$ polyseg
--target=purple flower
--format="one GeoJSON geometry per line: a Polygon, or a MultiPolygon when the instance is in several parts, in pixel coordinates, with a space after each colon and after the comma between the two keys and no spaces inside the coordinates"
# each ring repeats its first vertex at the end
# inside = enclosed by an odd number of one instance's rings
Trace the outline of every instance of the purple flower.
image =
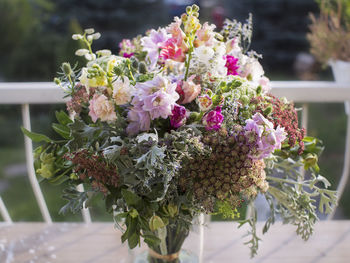
{"type": "Polygon", "coordinates": [[[151,120],[148,112],[143,111],[142,108],[143,102],[139,100],[138,96],[133,98],[132,104],[134,105],[128,113],[128,119],[130,122],[126,130],[129,136],[130,135],[135,135],[141,131],[147,131],[151,128],[150,127],[151,120]]]}
{"type": "Polygon", "coordinates": [[[157,31],[153,29],[150,31],[149,35],[142,38],[141,39],[141,43],[143,47],[143,50],[147,51],[147,55],[151,63],[150,66],[151,71],[156,66],[159,56],[159,51],[160,49],[166,42],[170,37],[170,36],[163,27],[157,31]]]}
{"type": "Polygon", "coordinates": [[[171,126],[175,128],[179,128],[180,126],[184,125],[189,114],[184,106],[176,105],[175,105],[172,111],[172,115],[170,116],[170,120],[171,126]]]}
{"type": "Polygon", "coordinates": [[[219,106],[218,105],[215,109],[215,110],[208,112],[203,118],[203,123],[206,127],[206,130],[210,131],[211,130],[219,130],[222,124],[224,118],[222,114],[221,113],[221,107],[219,106]]]}
{"type": "Polygon", "coordinates": [[[239,69],[238,62],[238,58],[234,58],[236,57],[230,55],[226,55],[226,62],[225,66],[227,69],[227,75],[238,75],[238,74],[237,70],[239,69]]]}
{"type": "Polygon", "coordinates": [[[142,83],[136,84],[135,88],[140,93],[138,94],[139,100],[143,101],[142,110],[149,112],[150,116],[152,120],[161,117],[165,119],[172,115],[172,111],[179,97],[178,93],[176,91],[176,83],[172,83],[167,79],[161,76],[156,76],[155,78],[149,81],[142,83]]]}
{"type": "Polygon", "coordinates": [[[249,157],[256,159],[262,159],[267,157],[273,152],[277,149],[281,149],[281,144],[286,138],[286,133],[283,128],[279,126],[275,129],[273,128],[273,124],[268,120],[260,113],[256,113],[252,118],[246,121],[245,131],[247,135],[251,135],[252,131],[256,134],[256,138],[252,141],[252,140],[248,141],[255,146],[257,151],[254,155],[249,157]]]}

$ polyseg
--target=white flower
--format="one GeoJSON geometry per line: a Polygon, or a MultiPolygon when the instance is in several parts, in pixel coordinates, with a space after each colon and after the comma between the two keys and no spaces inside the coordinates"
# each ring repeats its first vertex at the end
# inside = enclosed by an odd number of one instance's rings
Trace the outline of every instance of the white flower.
{"type": "Polygon", "coordinates": [[[88,35],[87,38],[88,41],[91,42],[92,42],[93,38],[94,40],[93,35],[88,35]]]}
{"type": "Polygon", "coordinates": [[[72,37],[73,40],[79,40],[83,38],[83,36],[79,34],[73,34],[72,37]]]}
{"type": "Polygon", "coordinates": [[[119,105],[123,105],[131,101],[132,96],[134,93],[134,88],[130,83],[128,78],[124,76],[124,77],[117,79],[119,80],[114,81],[112,85],[113,87],[113,98],[116,104],[119,105]]]}
{"type": "Polygon", "coordinates": [[[195,48],[194,53],[196,57],[197,57],[199,61],[205,64],[207,64],[209,61],[214,55],[214,51],[211,47],[201,46],[197,48],[195,48]]]}
{"type": "Polygon", "coordinates": [[[75,53],[75,55],[80,56],[84,56],[89,53],[89,50],[85,49],[78,49],[75,53]]]}
{"type": "Polygon", "coordinates": [[[96,54],[100,56],[109,56],[113,53],[111,51],[107,49],[102,49],[104,50],[100,50],[96,51],[96,54]]]}
{"type": "Polygon", "coordinates": [[[92,28],[87,28],[89,29],[85,29],[84,32],[87,34],[92,34],[96,31],[92,28]]]}
{"type": "Polygon", "coordinates": [[[95,60],[96,58],[96,56],[97,55],[88,53],[84,55],[86,59],[90,61],[91,60],[95,60]]]}
{"type": "Polygon", "coordinates": [[[100,38],[101,36],[102,35],[98,32],[94,33],[93,35],[91,35],[94,40],[96,40],[100,38]]]}

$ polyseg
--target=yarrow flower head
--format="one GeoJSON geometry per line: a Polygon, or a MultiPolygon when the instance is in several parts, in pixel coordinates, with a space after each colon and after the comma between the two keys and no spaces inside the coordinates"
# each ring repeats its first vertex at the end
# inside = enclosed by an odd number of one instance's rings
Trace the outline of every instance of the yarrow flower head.
{"type": "Polygon", "coordinates": [[[208,131],[213,130],[214,130],[218,131],[220,128],[224,119],[224,117],[221,113],[221,107],[218,106],[213,110],[207,113],[203,118],[203,123],[208,131]]]}

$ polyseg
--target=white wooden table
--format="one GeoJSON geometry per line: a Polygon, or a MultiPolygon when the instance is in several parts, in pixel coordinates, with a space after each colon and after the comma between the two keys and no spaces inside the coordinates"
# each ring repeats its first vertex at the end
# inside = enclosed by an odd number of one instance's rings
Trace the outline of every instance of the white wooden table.
{"type": "MultiPolygon", "coordinates": [[[[42,223],[16,223],[11,225],[0,224],[0,262],[8,263],[13,262],[19,263],[34,262],[94,263],[107,262],[132,262],[132,255],[129,255],[127,246],[120,243],[120,232],[113,229],[113,223],[95,223],[91,224],[75,223],[56,223],[49,225],[42,223]]],[[[242,243],[247,239],[242,237],[247,229],[237,229],[235,223],[217,222],[211,223],[205,230],[204,263],[248,262],[285,263],[314,263],[319,262],[325,263],[350,262],[350,221],[322,221],[317,224],[314,234],[307,243],[295,235],[293,226],[276,223],[265,236],[259,235],[264,239],[261,243],[258,256],[253,259],[249,259],[249,249],[242,243]]],[[[185,242],[184,247],[198,253],[198,235],[194,231],[185,242]]],[[[147,248],[143,246],[135,250],[134,254],[139,253],[147,248]]],[[[263,224],[259,224],[260,229],[263,224]]]]}

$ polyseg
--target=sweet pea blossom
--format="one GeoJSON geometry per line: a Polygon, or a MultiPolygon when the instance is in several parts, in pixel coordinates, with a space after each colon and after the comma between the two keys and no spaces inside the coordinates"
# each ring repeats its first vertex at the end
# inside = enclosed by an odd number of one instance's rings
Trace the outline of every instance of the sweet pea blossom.
{"type": "Polygon", "coordinates": [[[93,98],[89,102],[89,115],[94,123],[95,122],[96,122],[99,117],[102,121],[112,121],[116,120],[117,117],[114,108],[113,102],[109,101],[107,97],[104,95],[94,94],[93,98]]]}
{"type": "Polygon", "coordinates": [[[219,130],[221,126],[224,119],[223,115],[221,113],[221,107],[219,106],[213,110],[209,112],[203,117],[202,121],[205,126],[206,130],[210,131],[211,130],[219,130]]]}
{"type": "Polygon", "coordinates": [[[256,134],[255,142],[254,143],[257,148],[257,152],[250,158],[258,159],[262,159],[267,157],[275,150],[281,148],[281,144],[286,138],[287,133],[279,126],[274,130],[273,123],[266,119],[263,115],[259,113],[255,113],[251,119],[246,120],[246,125],[244,128],[248,133],[253,132],[256,134]]]}
{"type": "Polygon", "coordinates": [[[197,99],[197,103],[201,111],[205,111],[209,110],[212,106],[213,103],[211,97],[209,95],[205,94],[206,95],[198,96],[197,99]]]}
{"type": "Polygon", "coordinates": [[[113,89],[113,98],[117,105],[123,105],[131,101],[132,96],[134,92],[134,88],[130,83],[129,78],[128,78],[125,76],[123,76],[123,77],[117,80],[112,83],[113,89]]]}
{"type": "Polygon", "coordinates": [[[166,42],[171,36],[172,35],[167,34],[166,29],[162,28],[161,28],[157,31],[153,29],[150,31],[149,35],[142,38],[141,39],[141,43],[143,47],[143,50],[147,51],[147,56],[151,63],[150,64],[150,69],[154,69],[157,63],[159,56],[159,49],[163,46],[164,46],[166,42]]]}
{"type": "Polygon", "coordinates": [[[170,117],[170,122],[172,127],[177,128],[178,128],[185,124],[187,117],[188,119],[189,114],[185,107],[179,105],[175,105],[172,111],[172,115],[170,117]]]}

